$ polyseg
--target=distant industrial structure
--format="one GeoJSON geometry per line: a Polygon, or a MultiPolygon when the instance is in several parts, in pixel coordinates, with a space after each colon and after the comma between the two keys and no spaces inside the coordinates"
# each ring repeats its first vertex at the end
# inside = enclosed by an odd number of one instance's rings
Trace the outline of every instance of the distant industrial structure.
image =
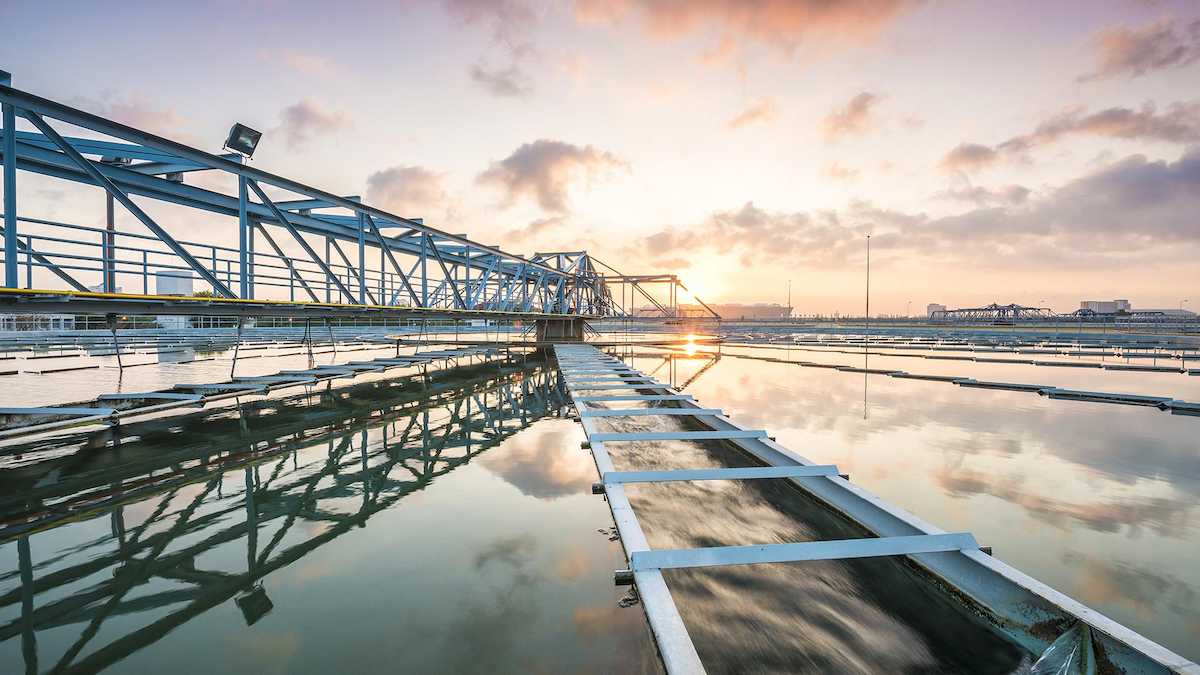
{"type": "Polygon", "coordinates": [[[1063,315],[1045,307],[1032,307],[1015,304],[1002,305],[995,303],[983,307],[948,309],[943,305],[934,303],[928,304],[928,319],[933,322],[988,322],[1006,324],[1018,321],[1058,320],[1116,322],[1159,322],[1175,320],[1191,320],[1197,317],[1196,313],[1181,308],[1177,309],[1134,309],[1128,299],[1108,300],[1081,300],[1079,309],[1063,315]]]}
{"type": "Polygon", "coordinates": [[[1108,301],[1088,300],[1081,301],[1080,306],[1080,310],[1087,310],[1099,314],[1115,314],[1121,312],[1132,312],[1132,307],[1130,301],[1126,299],[1117,299],[1108,301]]]}
{"type": "Polygon", "coordinates": [[[1040,320],[1051,319],[1057,316],[1053,311],[1047,308],[1030,307],[1014,304],[1002,305],[995,303],[982,307],[953,309],[947,309],[942,305],[929,305],[929,319],[934,322],[983,321],[1009,323],[1019,320],[1040,320]]]}
{"type": "MultiPolygon", "coordinates": [[[[793,307],[776,303],[756,303],[752,304],[727,303],[707,305],[724,320],[728,321],[749,320],[767,320],[786,319],[791,318],[793,307]]],[[[695,317],[704,318],[712,315],[702,305],[679,303],[679,317],[695,317]]],[[[648,312],[651,308],[645,308],[648,312]]]]}

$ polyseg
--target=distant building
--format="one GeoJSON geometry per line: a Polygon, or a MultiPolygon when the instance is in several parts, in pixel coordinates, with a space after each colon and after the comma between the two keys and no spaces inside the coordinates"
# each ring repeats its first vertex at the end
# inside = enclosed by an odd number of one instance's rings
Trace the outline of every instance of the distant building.
{"type": "MultiPolygon", "coordinates": [[[[707,305],[725,320],[757,320],[786,319],[791,317],[793,308],[776,303],[766,303],[744,304],[735,303],[711,304],[707,305]]],[[[698,304],[679,303],[679,310],[680,316],[687,317],[704,317],[711,316],[705,308],[698,304]]],[[[656,312],[656,308],[644,307],[639,309],[639,313],[652,314],[656,312]]]]}
{"type": "Polygon", "coordinates": [[[1080,309],[1088,310],[1100,314],[1115,314],[1121,312],[1128,312],[1132,311],[1130,302],[1126,299],[1118,299],[1105,301],[1093,300],[1080,301],[1080,309]]]}
{"type": "Polygon", "coordinates": [[[194,276],[190,271],[172,270],[160,270],[155,273],[156,293],[163,296],[192,296],[194,276]]]}
{"type": "Polygon", "coordinates": [[[1138,312],[1155,313],[1160,313],[1166,316],[1174,318],[1190,319],[1196,317],[1197,313],[1193,311],[1179,308],[1172,308],[1168,309],[1139,309],[1138,312]]]}
{"type": "MultiPolygon", "coordinates": [[[[156,293],[161,296],[192,296],[194,276],[190,271],[174,270],[158,270],[155,275],[156,293]]],[[[193,326],[198,327],[209,327],[203,320],[198,323],[194,320],[202,318],[179,315],[160,315],[155,318],[158,326],[165,329],[185,329],[193,326]]]]}
{"type": "Polygon", "coordinates": [[[932,317],[935,313],[940,312],[944,312],[947,310],[947,306],[943,304],[933,303],[927,304],[927,316],[932,317]]]}

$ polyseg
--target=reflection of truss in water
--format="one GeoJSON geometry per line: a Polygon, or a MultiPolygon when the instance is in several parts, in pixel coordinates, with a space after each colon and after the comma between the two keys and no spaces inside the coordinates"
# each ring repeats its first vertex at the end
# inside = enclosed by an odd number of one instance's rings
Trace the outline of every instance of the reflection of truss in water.
{"type": "Polygon", "coordinates": [[[669,383],[671,387],[680,391],[685,390],[694,383],[721,359],[721,351],[696,351],[691,353],[684,351],[668,351],[643,353],[626,350],[620,353],[625,359],[634,358],[658,359],[662,360],[647,373],[652,378],[664,367],[668,367],[669,383]],[[677,384],[678,376],[676,365],[678,361],[706,361],[703,365],[685,381],[677,384]]]}
{"type": "MultiPolygon", "coordinates": [[[[20,617],[0,626],[0,642],[21,636],[27,672],[39,672],[36,631],[86,623],[78,639],[49,670],[96,672],[161,639],[169,631],[233,597],[249,625],[273,609],[261,579],[365,522],[368,518],[543,417],[560,414],[565,397],[556,371],[485,367],[486,376],[433,386],[420,395],[373,400],[366,406],[328,391],[315,406],[285,406],[271,400],[272,408],[204,420],[205,436],[184,450],[189,457],[166,451],[152,424],[127,426],[123,432],[136,438],[121,446],[122,463],[72,477],[71,458],[48,460],[16,472],[40,476],[22,504],[6,503],[0,516],[9,522],[0,537],[17,540],[19,571],[0,575],[0,609],[21,603],[20,617]],[[105,510],[110,512],[113,536],[85,542],[34,566],[30,546],[33,529],[54,528],[105,510]],[[197,569],[196,557],[241,538],[247,542],[247,569],[238,571],[197,569]],[[107,618],[159,609],[156,620],[98,648],[89,645],[107,618]],[[124,523],[123,504],[157,497],[152,514],[134,528],[124,523]],[[302,529],[292,527],[299,521],[322,524],[318,534],[293,544],[302,529]],[[224,478],[240,467],[245,477],[231,490],[224,478]],[[173,590],[149,591],[151,580],[174,582],[173,590]],[[36,595],[58,595],[66,588],[70,594],[37,606],[36,595]],[[107,569],[98,582],[80,589],[72,586],[107,569]],[[279,524],[263,547],[258,540],[274,522],[279,524]],[[362,501],[353,509],[344,506],[353,497],[362,501]],[[324,444],[327,451],[317,458],[312,451],[324,444]],[[167,454],[166,465],[149,457],[167,454]],[[99,551],[115,540],[115,551],[99,551]],[[125,456],[147,459],[126,464],[125,456]]],[[[159,429],[180,420],[157,420],[159,429]]],[[[177,448],[178,438],[166,442],[177,448]]]]}

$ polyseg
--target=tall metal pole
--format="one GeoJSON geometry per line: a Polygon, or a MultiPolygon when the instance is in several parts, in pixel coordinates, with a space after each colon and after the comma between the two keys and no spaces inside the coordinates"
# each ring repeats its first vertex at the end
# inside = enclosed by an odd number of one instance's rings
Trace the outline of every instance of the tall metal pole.
{"type": "MultiPolygon", "coordinates": [[[[13,105],[5,103],[2,107],[4,137],[3,142],[3,182],[4,200],[3,204],[5,233],[4,231],[5,286],[11,288],[19,288],[18,269],[18,241],[16,195],[16,111],[13,105]]],[[[0,84],[11,87],[11,77],[6,71],[0,71],[0,84]]]]}
{"type": "Polygon", "coordinates": [[[869,348],[870,332],[870,234],[866,235],[866,296],[865,300],[866,326],[866,339],[865,343],[869,348]]]}

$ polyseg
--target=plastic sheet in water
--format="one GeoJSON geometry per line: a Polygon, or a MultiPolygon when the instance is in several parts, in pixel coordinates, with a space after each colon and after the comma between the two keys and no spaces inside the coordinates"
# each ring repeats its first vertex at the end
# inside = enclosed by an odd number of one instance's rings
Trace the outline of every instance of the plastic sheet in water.
{"type": "Polygon", "coordinates": [[[1070,629],[1057,638],[1045,651],[1032,666],[1031,675],[1095,675],[1096,671],[1095,659],[1091,636],[1090,627],[1079,621],[1070,629]]]}

